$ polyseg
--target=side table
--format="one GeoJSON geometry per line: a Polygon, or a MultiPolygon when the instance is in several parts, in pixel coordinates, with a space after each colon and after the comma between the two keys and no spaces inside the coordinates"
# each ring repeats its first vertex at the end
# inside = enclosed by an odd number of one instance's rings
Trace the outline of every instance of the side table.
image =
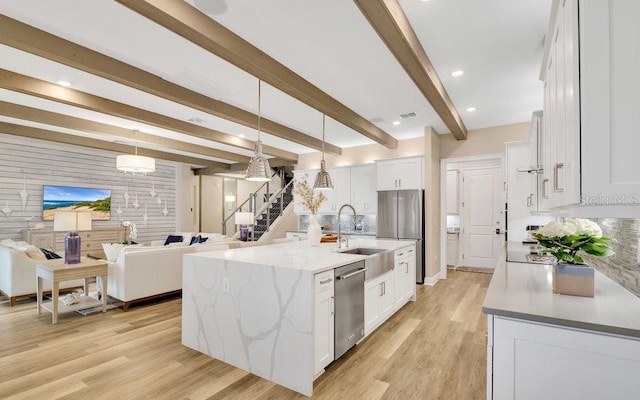
{"type": "Polygon", "coordinates": [[[42,308],[52,313],[52,324],[57,323],[58,314],[63,313],[70,312],[102,305],[102,312],[106,312],[107,300],[107,285],[108,263],[104,260],[91,260],[83,257],[80,263],[67,265],[65,264],[63,259],[48,260],[39,262],[36,266],[37,288],[37,311],[39,315],[42,308]],[[84,279],[84,295],[79,297],[79,302],[71,305],[59,304],[59,282],[71,280],[84,279]],[[93,298],[88,296],[88,280],[93,277],[101,277],[103,286],[103,292],[102,301],[93,298]],[[52,302],[42,302],[43,282],[43,278],[52,282],[52,302]]]}

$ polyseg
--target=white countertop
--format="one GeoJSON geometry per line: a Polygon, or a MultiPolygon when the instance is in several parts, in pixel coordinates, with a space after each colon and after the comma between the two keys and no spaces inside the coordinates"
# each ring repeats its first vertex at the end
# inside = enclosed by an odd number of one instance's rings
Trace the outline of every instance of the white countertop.
{"type": "Polygon", "coordinates": [[[629,336],[640,337],[640,299],[598,271],[595,271],[595,294],[593,298],[554,294],[552,290],[552,265],[516,263],[501,261],[496,267],[483,304],[483,311],[489,314],[539,322],[629,336]]]}
{"type": "MultiPolygon", "coordinates": [[[[251,264],[295,269],[315,273],[332,269],[353,262],[363,260],[368,256],[341,253],[337,251],[337,243],[322,243],[318,246],[310,246],[308,241],[300,241],[233,249],[189,254],[184,257],[207,258],[211,259],[226,260],[251,264]]],[[[365,247],[372,248],[380,248],[390,250],[395,250],[414,244],[415,240],[384,240],[364,238],[350,238],[349,248],[365,247]]]]}

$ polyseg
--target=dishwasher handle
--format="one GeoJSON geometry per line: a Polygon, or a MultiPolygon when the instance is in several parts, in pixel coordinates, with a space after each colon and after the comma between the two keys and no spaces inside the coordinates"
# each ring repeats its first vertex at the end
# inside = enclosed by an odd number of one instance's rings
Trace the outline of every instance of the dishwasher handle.
{"type": "Polygon", "coordinates": [[[344,280],[359,274],[364,272],[368,269],[366,268],[362,268],[350,273],[349,273],[345,275],[338,276],[337,275],[336,280],[344,280]]]}

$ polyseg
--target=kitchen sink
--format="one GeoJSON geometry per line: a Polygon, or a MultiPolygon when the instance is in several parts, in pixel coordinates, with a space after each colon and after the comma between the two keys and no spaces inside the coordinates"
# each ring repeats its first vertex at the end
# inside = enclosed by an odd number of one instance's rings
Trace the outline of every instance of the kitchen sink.
{"type": "Polygon", "coordinates": [[[394,268],[394,251],[390,250],[375,248],[370,248],[358,247],[356,248],[350,248],[342,250],[339,250],[339,252],[347,254],[364,255],[368,257],[364,259],[366,268],[365,275],[365,280],[370,280],[391,270],[394,268]]]}
{"type": "Polygon", "coordinates": [[[353,249],[341,250],[339,251],[342,253],[350,254],[365,255],[372,255],[388,251],[388,250],[376,248],[351,248],[353,249]]]}

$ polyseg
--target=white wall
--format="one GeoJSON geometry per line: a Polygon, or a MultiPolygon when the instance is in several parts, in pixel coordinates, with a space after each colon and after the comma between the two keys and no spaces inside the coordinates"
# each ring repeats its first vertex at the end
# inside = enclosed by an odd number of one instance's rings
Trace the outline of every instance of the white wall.
{"type": "Polygon", "coordinates": [[[199,226],[199,214],[200,210],[199,201],[199,194],[200,186],[198,177],[194,176],[189,165],[181,164],[177,164],[176,171],[176,180],[175,184],[176,190],[176,227],[175,231],[184,232],[196,232],[200,231],[199,226]]]}
{"type": "MultiPolygon", "coordinates": [[[[116,212],[119,205],[123,211],[122,219],[136,224],[138,232],[138,242],[144,242],[164,238],[166,234],[176,230],[176,163],[156,160],[156,171],[146,176],[126,176],[115,168],[117,153],[113,152],[4,134],[0,132],[0,209],[8,205],[13,211],[8,217],[0,212],[0,238],[20,238],[22,230],[28,226],[25,218],[34,216],[31,224],[42,221],[43,185],[51,185],[111,189],[111,221],[93,221],[93,227],[106,226],[119,226],[121,222],[116,212]],[[167,201],[168,216],[162,216],[162,207],[149,193],[155,184],[155,191],[162,199],[167,201]],[[130,198],[130,203],[134,201],[137,195],[140,208],[136,210],[131,206],[125,207],[123,195],[127,188],[130,198]],[[26,208],[23,212],[19,193],[22,189],[25,176],[28,199],[26,208]],[[143,218],[145,211],[145,203],[148,219],[146,228],[143,218]]],[[[53,221],[44,221],[45,228],[52,229],[53,221]]]]}
{"type": "Polygon", "coordinates": [[[201,187],[201,198],[200,219],[202,232],[217,233],[222,233],[223,207],[224,196],[223,193],[223,178],[218,176],[200,176],[201,187]]]}

